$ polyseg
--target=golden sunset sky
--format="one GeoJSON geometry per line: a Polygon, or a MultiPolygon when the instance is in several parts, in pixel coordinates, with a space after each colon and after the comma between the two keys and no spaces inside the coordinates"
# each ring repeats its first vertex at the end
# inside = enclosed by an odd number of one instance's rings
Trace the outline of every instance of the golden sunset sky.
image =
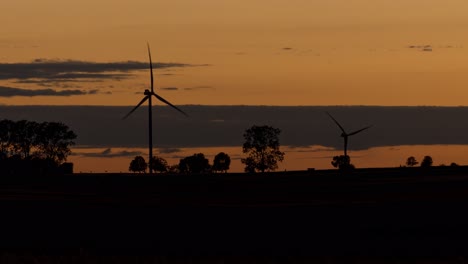
{"type": "MultiPolygon", "coordinates": [[[[176,105],[244,105],[309,106],[320,105],[447,106],[468,106],[468,1],[462,0],[249,0],[85,0],[75,1],[53,0],[17,0],[2,2],[0,6],[0,105],[115,105],[132,107],[141,100],[142,92],[149,87],[148,58],[146,43],[150,43],[154,63],[182,63],[184,67],[155,68],[156,92],[176,105]],[[102,71],[104,64],[117,62],[123,68],[114,72],[102,71]],[[146,63],[143,67],[129,71],[129,61],[146,63]],[[83,62],[83,71],[66,68],[77,61],[83,62]],[[82,73],[90,78],[73,78],[82,73]]],[[[423,155],[432,154],[437,163],[464,163],[465,146],[442,146],[430,146],[387,148],[374,148],[355,152],[352,159],[358,167],[399,166],[410,155],[416,155],[419,161],[423,155]]],[[[279,169],[330,168],[331,156],[341,154],[341,148],[325,153],[305,152],[289,149],[285,162],[279,169]]],[[[70,158],[76,165],[76,171],[125,171],[130,157],[124,157],[117,167],[115,158],[108,158],[109,166],[102,166],[102,158],[86,158],[78,155],[70,158]]],[[[219,150],[228,151],[234,158],[233,171],[243,171],[239,160],[240,148],[220,148],[202,149],[211,159],[219,150]]],[[[163,154],[174,165],[180,156],[193,154],[195,150],[189,148],[176,155],[163,154]]],[[[102,146],[96,153],[106,152],[107,146],[102,146]]],[[[378,137],[391,136],[377,130],[378,137]]],[[[81,137],[94,131],[82,130],[81,137]]],[[[93,152],[86,149],[76,149],[75,152],[93,152]]],[[[373,125],[380,120],[369,120],[373,125]]]]}
{"type": "MultiPolygon", "coordinates": [[[[170,90],[158,89],[158,93],[175,104],[234,105],[437,105],[451,106],[468,105],[468,2],[464,0],[280,0],[261,1],[217,0],[86,0],[74,1],[52,0],[16,0],[2,2],[0,20],[0,63],[27,63],[36,59],[59,60],[76,60],[94,62],[148,61],[146,43],[150,43],[154,62],[173,62],[206,66],[160,69],[156,71],[156,88],[178,88],[170,90]]],[[[64,83],[55,83],[47,88],[61,90],[71,87],[84,90],[98,89],[97,93],[65,97],[61,96],[11,97],[0,98],[0,104],[16,105],[135,105],[141,99],[135,92],[142,92],[149,84],[148,71],[135,71],[129,79],[102,79],[98,82],[68,81],[64,83]]],[[[1,79],[0,86],[27,89],[45,89],[36,83],[20,83],[13,79],[1,79]]]]}

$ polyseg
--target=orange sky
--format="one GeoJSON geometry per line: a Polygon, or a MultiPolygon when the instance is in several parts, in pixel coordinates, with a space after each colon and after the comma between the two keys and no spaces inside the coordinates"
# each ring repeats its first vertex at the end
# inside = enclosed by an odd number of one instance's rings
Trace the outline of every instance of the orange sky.
{"type": "MultiPolygon", "coordinates": [[[[52,0],[17,0],[1,2],[0,13],[0,64],[26,62],[41,58],[52,60],[79,60],[93,62],[147,61],[146,41],[150,43],[154,62],[174,62],[192,64],[209,64],[207,66],[160,69],[155,71],[157,93],[175,104],[230,105],[426,105],[450,106],[468,105],[468,2],[464,0],[272,0],[241,1],[237,0],[88,0],[73,1],[52,0]],[[176,91],[157,89],[174,86],[176,91]]],[[[137,93],[149,87],[148,71],[136,71],[127,79],[103,79],[99,82],[62,81],[47,87],[59,91],[68,89],[99,90],[97,93],[73,96],[0,97],[0,105],[134,105],[142,99],[137,93]]],[[[433,155],[436,163],[467,162],[455,159],[464,155],[464,147],[452,146],[415,146],[392,152],[385,148],[377,148],[353,153],[353,161],[358,167],[381,166],[398,166],[410,155],[433,155]]],[[[328,168],[332,153],[327,153],[327,158],[315,158],[291,151],[281,169],[304,169],[308,167],[328,168]]],[[[116,164],[115,159],[90,159],[73,156],[77,171],[94,170],[96,161],[116,164]]],[[[0,79],[0,87],[7,87],[34,90],[45,88],[37,83],[20,83],[16,79],[0,79]]],[[[126,170],[128,159],[121,168],[113,167],[112,171],[126,170]]],[[[206,155],[214,155],[217,150],[204,149],[206,155]]],[[[234,170],[243,170],[239,162],[234,170]]],[[[187,149],[187,155],[193,154],[194,149],[187,149]]],[[[240,150],[233,150],[236,156],[240,150]]]]}
{"type": "MultiPolygon", "coordinates": [[[[462,165],[468,164],[468,157],[466,157],[466,146],[462,145],[435,145],[427,146],[419,145],[409,146],[376,147],[365,150],[355,151],[350,151],[352,162],[357,168],[386,167],[395,167],[404,166],[408,157],[414,156],[418,162],[422,161],[424,156],[428,155],[433,158],[433,166],[445,165],[449,166],[452,162],[462,165]]],[[[286,153],[284,161],[279,164],[278,171],[287,170],[305,170],[309,168],[322,169],[333,169],[331,162],[333,156],[342,154],[343,151],[317,146],[295,148],[287,147],[280,147],[286,153]]],[[[83,172],[128,172],[128,167],[133,157],[113,157],[105,158],[85,157],[79,154],[86,153],[94,153],[103,151],[104,149],[82,148],[73,149],[75,154],[67,159],[74,164],[74,170],[76,173],[83,172]]],[[[168,161],[169,165],[174,165],[178,164],[181,157],[191,156],[195,153],[203,153],[212,165],[215,154],[222,152],[227,153],[231,158],[230,172],[243,172],[245,166],[241,163],[240,158],[243,157],[241,147],[213,147],[211,148],[193,148],[181,149],[181,152],[173,154],[160,154],[156,148],[154,154],[164,158],[168,161]]],[[[124,150],[129,151],[129,149],[112,148],[109,152],[114,153],[124,150]]],[[[131,150],[146,152],[146,149],[133,149],[131,150]]],[[[142,156],[147,160],[146,155],[142,156]]]]}
{"type": "MultiPolygon", "coordinates": [[[[411,1],[395,0],[329,0],[253,1],[214,0],[151,1],[147,0],[84,0],[72,3],[61,0],[21,0],[2,3],[0,22],[0,63],[27,62],[37,58],[78,60],[104,62],[135,60],[147,62],[146,41],[151,44],[154,61],[207,64],[211,66],[174,69],[171,76],[157,75],[156,87],[178,87],[179,91],[159,91],[161,95],[175,104],[235,105],[239,104],[264,105],[468,105],[468,15],[468,3],[464,0],[415,0],[411,1]],[[430,45],[431,51],[423,51],[420,47],[408,48],[412,46],[430,45]],[[182,90],[196,87],[204,89],[182,90]]],[[[76,83],[83,89],[101,88],[104,93],[69,97],[22,97],[0,98],[0,104],[16,104],[135,105],[140,99],[136,92],[145,90],[149,82],[148,72],[137,72],[134,78],[119,81],[107,80],[102,83],[76,83]]],[[[0,86],[30,89],[41,88],[34,84],[20,84],[10,80],[2,80],[0,86]]]]}

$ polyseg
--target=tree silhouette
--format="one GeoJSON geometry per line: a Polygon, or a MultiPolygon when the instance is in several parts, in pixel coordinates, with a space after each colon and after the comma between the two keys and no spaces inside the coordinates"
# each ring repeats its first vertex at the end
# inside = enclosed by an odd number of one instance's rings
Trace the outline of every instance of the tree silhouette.
{"type": "Polygon", "coordinates": [[[422,167],[431,167],[433,163],[432,157],[430,156],[425,156],[422,161],[420,165],[422,167]]]}
{"type": "Polygon", "coordinates": [[[414,156],[411,156],[407,158],[406,164],[408,167],[412,167],[417,165],[419,163],[414,156]]]}
{"type": "MultiPolygon", "coordinates": [[[[17,121],[5,120],[0,120],[0,158],[1,162],[0,167],[0,174],[60,174],[62,173],[60,164],[64,162],[71,153],[70,146],[74,145],[74,139],[76,139],[76,134],[72,131],[64,123],[50,122],[39,123],[32,121],[23,120],[17,121]]],[[[71,172],[68,168],[67,172],[71,172]]],[[[67,167],[72,169],[72,166],[67,167]]]]}
{"type": "Polygon", "coordinates": [[[245,170],[247,172],[253,172],[258,171],[262,172],[269,171],[273,171],[278,168],[278,162],[284,161],[284,153],[279,150],[280,145],[279,140],[280,129],[269,126],[255,126],[255,125],[245,131],[244,136],[245,142],[243,145],[243,153],[248,154],[248,158],[241,159],[241,162],[246,165],[245,170]]]}
{"type": "Polygon", "coordinates": [[[54,161],[58,164],[66,160],[67,156],[71,153],[70,146],[75,144],[74,140],[77,137],[75,133],[68,128],[65,124],[57,122],[45,122],[40,124],[38,128],[37,139],[37,146],[39,150],[39,154],[46,158],[54,161]]]}
{"type": "Polygon", "coordinates": [[[152,163],[150,165],[154,171],[162,173],[163,172],[167,172],[168,170],[168,165],[167,161],[163,158],[157,156],[153,156],[150,162],[152,163]]]}
{"type": "Polygon", "coordinates": [[[11,154],[11,152],[13,141],[14,128],[15,122],[5,119],[0,121],[0,152],[2,156],[2,157],[6,158],[7,157],[11,154]]]}
{"type": "Polygon", "coordinates": [[[21,120],[14,123],[13,132],[10,137],[11,142],[13,147],[12,152],[19,155],[23,158],[26,159],[31,156],[31,152],[34,146],[38,144],[37,140],[38,138],[40,124],[36,122],[24,120],[21,120]]]}
{"type": "Polygon", "coordinates": [[[244,169],[245,172],[250,173],[254,173],[256,172],[256,168],[257,164],[254,158],[248,157],[240,161],[246,165],[244,169]]]}
{"type": "Polygon", "coordinates": [[[143,173],[141,172],[146,172],[147,166],[147,164],[145,160],[142,156],[136,156],[131,162],[129,167],[129,171],[143,173]]]}
{"type": "Polygon", "coordinates": [[[229,169],[231,161],[229,155],[223,152],[219,152],[215,157],[213,163],[212,170],[218,172],[227,172],[229,169]]]}
{"type": "Polygon", "coordinates": [[[352,170],[356,167],[350,162],[350,157],[347,155],[340,155],[338,156],[334,156],[332,162],[331,161],[332,166],[339,169],[339,170],[346,171],[352,170]]]}
{"type": "Polygon", "coordinates": [[[186,157],[180,160],[179,165],[179,171],[182,173],[199,173],[206,172],[210,170],[210,167],[208,159],[206,159],[203,153],[199,153],[188,157],[186,157]]]}

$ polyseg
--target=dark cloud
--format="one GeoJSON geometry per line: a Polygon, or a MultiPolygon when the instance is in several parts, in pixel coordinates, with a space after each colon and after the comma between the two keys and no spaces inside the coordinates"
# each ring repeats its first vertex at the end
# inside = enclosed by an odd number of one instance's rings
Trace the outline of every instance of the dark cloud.
{"type": "Polygon", "coordinates": [[[120,157],[132,157],[141,155],[145,154],[139,151],[127,151],[125,150],[117,152],[112,152],[112,148],[107,148],[101,152],[97,152],[79,153],[73,153],[73,155],[85,157],[109,158],[120,157]]]}
{"type": "Polygon", "coordinates": [[[286,50],[286,51],[294,49],[290,47],[285,47],[283,48],[282,49],[282,50],[286,50]]]}
{"type": "Polygon", "coordinates": [[[34,90],[17,88],[7,87],[0,86],[0,97],[8,97],[21,96],[25,97],[42,96],[69,96],[78,95],[95,94],[99,91],[95,90],[92,90],[88,92],[80,90],[64,90],[60,91],[52,89],[36,89],[34,90]]]}
{"type": "Polygon", "coordinates": [[[164,87],[159,89],[161,90],[174,91],[178,90],[178,88],[176,87],[164,87]]]}
{"type": "MultiPolygon", "coordinates": [[[[70,60],[57,60],[37,59],[28,63],[0,63],[0,80],[17,79],[34,79],[38,81],[45,79],[47,80],[60,81],[95,79],[124,79],[131,76],[130,71],[143,70],[147,70],[149,66],[147,62],[128,61],[124,62],[110,62],[106,63],[70,60]]],[[[180,67],[207,66],[207,64],[193,65],[195,64],[173,63],[153,63],[153,67],[157,69],[180,67]]]]}
{"type": "MultiPolygon", "coordinates": [[[[70,82],[70,80],[63,79],[59,80],[53,80],[43,79],[39,80],[35,79],[26,79],[22,80],[18,80],[13,82],[13,83],[18,84],[32,84],[36,85],[40,87],[54,88],[69,89],[83,89],[87,87],[82,85],[84,83],[94,83],[103,82],[100,80],[80,80],[80,82],[70,82]]],[[[100,88],[114,88],[111,86],[107,86],[94,84],[93,87],[100,88]]]]}
{"type": "MultiPolygon", "coordinates": [[[[468,144],[468,122],[463,122],[468,114],[468,107],[394,107],[360,106],[305,106],[301,107],[257,106],[209,106],[189,105],[177,106],[190,115],[188,119],[170,107],[157,105],[153,107],[153,144],[163,153],[172,149],[196,147],[207,147],[236,146],[242,149],[244,131],[254,125],[270,125],[281,129],[280,142],[282,146],[324,146],[339,150],[343,149],[343,139],[340,135],[341,131],[325,112],[329,112],[339,121],[346,131],[350,132],[369,125],[373,125],[370,129],[351,137],[348,146],[353,150],[382,146],[449,144],[468,144]],[[212,120],[224,120],[224,122],[212,122],[212,120]]],[[[126,120],[121,119],[135,106],[0,106],[1,117],[14,120],[55,121],[64,122],[78,135],[77,146],[87,146],[96,148],[121,147],[128,148],[135,147],[146,148],[148,127],[147,106],[142,106],[126,120]]]]}
{"type": "MultiPolygon", "coordinates": [[[[70,82],[75,81],[77,80],[75,79],[20,79],[22,80],[18,80],[14,81],[14,83],[21,84],[34,84],[38,86],[45,87],[58,87],[66,89],[69,88],[81,88],[84,86],[80,85],[76,85],[78,84],[71,85],[70,82]]],[[[102,80],[98,79],[81,79],[80,78],[79,83],[95,83],[102,82],[102,80]]]]}

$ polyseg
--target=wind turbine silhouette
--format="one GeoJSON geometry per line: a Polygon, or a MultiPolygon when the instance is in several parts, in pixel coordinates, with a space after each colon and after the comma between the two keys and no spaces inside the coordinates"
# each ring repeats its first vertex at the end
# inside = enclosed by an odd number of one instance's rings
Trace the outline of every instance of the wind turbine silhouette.
{"type": "Polygon", "coordinates": [[[185,112],[175,106],[154,92],[154,84],[153,69],[151,56],[150,47],[148,43],[147,44],[149,58],[151,85],[151,90],[145,89],[144,93],[145,97],[130,111],[127,115],[122,118],[125,119],[129,116],[141,105],[148,99],[148,118],[149,126],[148,124],[149,134],[149,162],[148,160],[149,168],[149,174],[152,174],[151,158],[153,157],[152,150],[153,146],[152,139],[152,96],[156,97],[160,101],[170,106],[186,116],[189,116],[185,112]]]}
{"type": "Polygon", "coordinates": [[[345,138],[344,139],[344,156],[347,156],[347,151],[348,137],[359,133],[371,127],[372,126],[368,126],[358,130],[351,133],[346,133],[346,132],[342,126],[339,123],[330,113],[326,112],[330,118],[334,121],[341,130],[342,132],[341,137],[345,138]]]}

